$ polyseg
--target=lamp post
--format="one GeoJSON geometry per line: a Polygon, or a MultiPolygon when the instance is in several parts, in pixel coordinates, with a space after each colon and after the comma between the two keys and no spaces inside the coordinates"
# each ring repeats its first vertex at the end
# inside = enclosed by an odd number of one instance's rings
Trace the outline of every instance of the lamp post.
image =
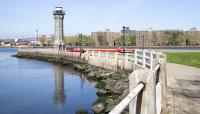
{"type": "Polygon", "coordinates": [[[82,50],[82,41],[83,35],[81,34],[79,34],[80,42],[80,47],[82,50]]]}
{"type": "Polygon", "coordinates": [[[144,36],[142,36],[143,41],[142,39],[143,42],[143,46],[142,48],[144,51],[144,36]]]}
{"type": "Polygon", "coordinates": [[[36,29],[36,44],[38,44],[38,39],[39,41],[38,36],[38,29],[36,29]]]}
{"type": "Polygon", "coordinates": [[[122,29],[123,37],[123,53],[125,53],[125,33],[128,29],[129,31],[129,27],[122,26],[124,27],[122,27],[123,31],[122,29]]]}

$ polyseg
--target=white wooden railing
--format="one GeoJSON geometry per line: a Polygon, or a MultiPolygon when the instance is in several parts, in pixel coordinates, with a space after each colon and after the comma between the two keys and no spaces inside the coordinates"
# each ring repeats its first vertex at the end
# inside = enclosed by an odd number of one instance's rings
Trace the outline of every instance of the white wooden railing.
{"type": "Polygon", "coordinates": [[[140,64],[146,67],[150,68],[151,69],[143,70],[137,70],[132,73],[129,77],[129,84],[130,92],[112,111],[108,114],[118,114],[122,113],[125,108],[129,105],[129,114],[157,114],[166,113],[166,101],[165,103],[166,87],[167,83],[166,82],[166,73],[165,69],[166,57],[165,55],[161,53],[157,53],[153,51],[143,50],[136,50],[135,53],[134,57],[134,61],[136,64],[140,64]],[[142,97],[140,103],[137,102],[138,97],[142,97]],[[141,93],[142,91],[142,96],[138,96],[140,92],[141,93]],[[145,85],[145,89],[143,91],[143,89],[145,85]],[[138,105],[140,105],[138,110],[138,105]]]}
{"type": "Polygon", "coordinates": [[[98,52],[93,51],[89,52],[85,52],[87,53],[91,56],[96,56],[100,58],[101,57],[105,58],[109,58],[119,60],[123,60],[129,62],[134,62],[136,64],[143,65],[141,66],[146,67],[152,69],[158,64],[157,57],[157,53],[155,51],[145,50],[140,49],[136,49],[135,52],[136,53],[119,53],[101,52],[100,51],[98,52]]]}
{"type": "MultiPolygon", "coordinates": [[[[157,53],[155,51],[147,50],[137,49],[136,48],[135,53],[119,53],[103,52],[89,51],[91,52],[86,51],[87,54],[91,56],[95,56],[101,58],[108,58],[118,60],[122,60],[128,62],[132,62],[136,64],[142,65],[143,67],[152,69],[158,64],[157,57],[157,53]]],[[[56,51],[52,49],[36,48],[23,48],[23,51],[56,51]]],[[[63,51],[65,51],[64,49],[63,51]]],[[[20,48],[19,49],[20,51],[20,48]]]]}
{"type": "Polygon", "coordinates": [[[137,95],[141,92],[144,87],[144,84],[142,83],[140,83],[134,90],[130,91],[130,92],[116,107],[108,114],[120,114],[122,111],[123,113],[123,111],[136,96],[137,98],[137,95]]]}
{"type": "Polygon", "coordinates": [[[143,94],[143,99],[140,113],[139,114],[161,114],[161,110],[162,108],[162,112],[165,108],[165,94],[164,96],[166,90],[165,85],[166,87],[166,72],[164,67],[165,67],[164,63],[166,62],[166,58],[164,54],[157,52],[149,50],[136,49],[134,54],[132,53],[119,53],[97,52],[91,51],[93,52],[87,52],[88,54],[92,56],[96,56],[100,58],[108,58],[118,60],[122,60],[128,62],[132,62],[146,68],[147,69],[144,74],[143,72],[145,71],[134,71],[130,76],[129,81],[134,83],[135,84],[129,83],[131,90],[130,88],[130,92],[116,107],[108,114],[120,114],[129,104],[129,113],[132,114],[138,114],[138,112],[136,108],[138,104],[135,102],[139,93],[141,92],[144,93],[150,93],[147,95],[148,94],[143,94]],[[144,86],[149,86],[144,88],[146,89],[144,90],[143,91],[144,86]],[[145,83],[140,83],[143,82],[145,83]]]}

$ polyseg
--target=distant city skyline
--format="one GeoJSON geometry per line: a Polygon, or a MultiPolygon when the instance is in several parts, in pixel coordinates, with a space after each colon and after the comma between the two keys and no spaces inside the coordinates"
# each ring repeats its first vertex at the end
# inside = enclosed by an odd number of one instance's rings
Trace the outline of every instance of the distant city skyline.
{"type": "MultiPolygon", "coordinates": [[[[92,32],[103,30],[107,28],[111,29],[113,31],[121,31],[123,25],[128,26],[132,29],[137,30],[147,30],[148,28],[159,29],[174,29],[187,30],[193,27],[200,28],[200,17],[199,13],[200,9],[200,0],[122,0],[83,0],[62,0],[61,4],[66,12],[66,15],[64,21],[64,31],[65,35],[71,35],[79,33],[88,34],[92,32]]],[[[54,8],[58,5],[58,0],[33,0],[35,1],[19,0],[15,1],[11,0],[2,0],[0,6],[0,20],[0,39],[5,38],[27,38],[36,36],[36,29],[38,29],[40,35],[50,35],[54,34],[54,21],[53,12],[54,8]]]]}

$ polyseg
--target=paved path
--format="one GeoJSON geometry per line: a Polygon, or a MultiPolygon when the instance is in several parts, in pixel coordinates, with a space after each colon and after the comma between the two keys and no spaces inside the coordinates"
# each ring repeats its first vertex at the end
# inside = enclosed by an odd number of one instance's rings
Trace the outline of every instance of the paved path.
{"type": "Polygon", "coordinates": [[[168,97],[167,103],[169,114],[200,114],[200,68],[191,67],[189,66],[175,64],[169,63],[167,65],[168,87],[168,92],[167,99],[168,97]]]}

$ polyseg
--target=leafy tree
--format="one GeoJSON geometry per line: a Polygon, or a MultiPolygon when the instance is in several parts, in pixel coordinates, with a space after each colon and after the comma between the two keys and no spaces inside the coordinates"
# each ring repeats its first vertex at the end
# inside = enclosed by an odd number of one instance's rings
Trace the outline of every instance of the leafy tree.
{"type": "Polygon", "coordinates": [[[155,47],[157,44],[157,40],[158,40],[156,31],[153,31],[152,36],[153,34],[152,42],[155,47]]]}
{"type": "Polygon", "coordinates": [[[78,46],[79,42],[80,42],[79,37],[80,36],[76,35],[74,36],[69,36],[64,38],[64,42],[67,46],[68,45],[78,46]]]}
{"type": "Polygon", "coordinates": [[[54,44],[55,38],[55,37],[56,36],[52,35],[48,38],[52,39],[50,40],[50,44],[54,44]]]}
{"type": "MultiPolygon", "coordinates": [[[[178,42],[177,41],[178,35],[178,31],[174,30],[172,31],[166,31],[164,37],[165,38],[161,40],[165,41],[165,46],[166,44],[171,45],[175,45],[173,44],[178,42]]],[[[175,44],[176,45],[178,44],[175,44]]]]}
{"type": "MultiPolygon", "coordinates": [[[[64,43],[67,45],[80,46],[81,44],[81,40],[79,36],[80,35],[76,35],[72,36],[69,36],[64,38],[64,43]]],[[[91,45],[92,41],[92,39],[90,35],[83,35],[82,38],[82,43],[83,47],[85,45],[91,45]]]]}
{"type": "Polygon", "coordinates": [[[125,35],[125,44],[131,46],[135,45],[136,41],[136,36],[134,35],[125,35]]]}
{"type": "Polygon", "coordinates": [[[92,39],[90,35],[84,35],[82,41],[83,45],[87,45],[87,46],[92,44],[92,39]]]}
{"type": "Polygon", "coordinates": [[[195,34],[191,34],[187,36],[190,36],[188,38],[188,42],[189,40],[190,45],[199,45],[200,41],[200,36],[199,36],[195,34]]]}
{"type": "MultiPolygon", "coordinates": [[[[132,46],[136,44],[136,36],[131,34],[127,34],[127,36],[126,34],[124,40],[125,38],[125,45],[128,46],[132,46]]],[[[115,41],[115,46],[122,46],[123,44],[123,35],[120,35],[122,36],[116,39],[115,39],[114,43],[115,41]]]]}
{"type": "Polygon", "coordinates": [[[44,46],[45,45],[46,37],[47,36],[43,35],[39,37],[39,42],[41,46],[44,46]]]}
{"type": "Polygon", "coordinates": [[[183,45],[186,45],[186,41],[188,38],[188,34],[187,33],[183,31],[179,31],[178,34],[177,41],[183,45]]]}
{"type": "Polygon", "coordinates": [[[120,37],[116,39],[115,39],[114,43],[115,41],[115,46],[121,46],[122,44],[122,37],[120,37]]]}
{"type": "Polygon", "coordinates": [[[50,46],[51,44],[51,40],[47,40],[47,46],[50,46]]]}

